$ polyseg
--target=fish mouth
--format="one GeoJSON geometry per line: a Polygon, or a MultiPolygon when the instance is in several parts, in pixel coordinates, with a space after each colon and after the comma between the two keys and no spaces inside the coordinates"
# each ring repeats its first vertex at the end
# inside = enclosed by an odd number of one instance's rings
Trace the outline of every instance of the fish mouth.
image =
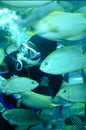
{"type": "Polygon", "coordinates": [[[50,71],[45,70],[47,69],[42,69],[42,67],[38,68],[41,69],[39,70],[47,74],[50,74],[50,71]]]}
{"type": "Polygon", "coordinates": [[[42,71],[42,67],[38,68],[42,71]]]}
{"type": "Polygon", "coordinates": [[[46,70],[44,68],[43,70],[41,66],[39,69],[43,72],[47,73],[46,72],[46,70]]]}

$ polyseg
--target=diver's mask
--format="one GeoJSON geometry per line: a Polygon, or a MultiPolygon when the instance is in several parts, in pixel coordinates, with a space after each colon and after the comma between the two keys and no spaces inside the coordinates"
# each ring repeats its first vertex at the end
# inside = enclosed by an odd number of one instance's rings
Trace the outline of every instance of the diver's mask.
{"type": "Polygon", "coordinates": [[[38,49],[35,45],[36,44],[31,43],[33,42],[28,41],[27,45],[26,43],[22,43],[20,46],[19,52],[21,52],[17,54],[16,68],[17,70],[18,63],[21,64],[21,60],[25,65],[27,67],[31,67],[38,64],[41,58],[41,54],[38,49]]]}
{"type": "Polygon", "coordinates": [[[16,56],[16,59],[11,56],[7,53],[7,50],[6,53],[11,59],[15,60],[15,67],[17,71],[21,71],[23,67],[28,68],[26,67],[31,67],[35,65],[38,65],[40,63],[41,55],[41,54],[38,49],[35,45],[36,44],[34,44],[30,41],[27,42],[29,43],[22,43],[20,46],[19,50],[17,50],[18,52],[16,56]]]}

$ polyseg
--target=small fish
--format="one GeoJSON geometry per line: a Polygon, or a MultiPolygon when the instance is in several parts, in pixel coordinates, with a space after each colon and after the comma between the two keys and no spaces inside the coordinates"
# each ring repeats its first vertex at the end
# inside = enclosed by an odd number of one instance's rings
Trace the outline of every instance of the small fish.
{"type": "Polygon", "coordinates": [[[55,41],[62,40],[77,40],[84,36],[85,34],[86,36],[86,19],[85,15],[81,13],[77,13],[63,12],[54,11],[43,18],[36,24],[35,29],[35,33],[44,38],[55,41]]]}
{"type": "Polygon", "coordinates": [[[58,106],[57,104],[52,103],[52,97],[51,96],[47,96],[40,94],[38,94],[34,92],[29,91],[31,92],[29,92],[21,93],[21,100],[20,98],[19,103],[17,103],[18,106],[22,103],[26,105],[27,106],[29,106],[41,109],[48,108],[50,108],[58,106]]]}
{"type": "Polygon", "coordinates": [[[37,86],[38,88],[39,83],[36,81],[29,78],[23,77],[13,77],[9,79],[8,79],[5,86],[1,88],[3,93],[8,94],[15,94],[16,93],[29,91],[35,89],[37,86]]]}
{"type": "Polygon", "coordinates": [[[75,45],[70,45],[72,46],[66,46],[62,48],[60,48],[56,50],[47,56],[42,62],[40,66],[40,70],[46,73],[53,74],[63,74],[77,70],[82,69],[85,67],[86,67],[85,62],[86,58],[84,57],[86,57],[84,53],[83,55],[79,47],[75,45]]]}
{"type": "Polygon", "coordinates": [[[12,124],[22,126],[20,125],[24,126],[22,125],[28,125],[28,127],[32,125],[35,125],[39,123],[38,117],[36,112],[35,112],[21,108],[13,108],[15,109],[6,110],[3,112],[2,113],[2,117],[10,123],[12,124]]]}
{"type": "Polygon", "coordinates": [[[75,102],[86,102],[86,84],[84,83],[79,83],[75,84],[70,84],[59,90],[60,91],[56,94],[59,96],[64,99],[68,101],[75,102]]]}
{"type": "Polygon", "coordinates": [[[23,8],[30,7],[39,7],[49,3],[50,2],[52,2],[50,0],[46,1],[43,0],[41,1],[34,0],[30,1],[32,0],[22,1],[18,0],[17,2],[17,0],[13,1],[8,0],[6,1],[7,0],[3,1],[5,0],[0,1],[6,5],[12,6],[15,7],[20,8],[25,7],[23,8]]]}

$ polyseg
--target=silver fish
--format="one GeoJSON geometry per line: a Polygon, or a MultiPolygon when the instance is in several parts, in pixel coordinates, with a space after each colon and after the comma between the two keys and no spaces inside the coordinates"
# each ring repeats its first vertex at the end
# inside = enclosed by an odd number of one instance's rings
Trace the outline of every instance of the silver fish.
{"type": "Polygon", "coordinates": [[[14,77],[9,79],[8,79],[5,86],[1,88],[3,93],[8,94],[13,94],[17,93],[22,92],[30,91],[36,88],[37,86],[38,88],[39,83],[36,81],[29,78],[23,77],[14,77]]]}
{"type": "Polygon", "coordinates": [[[3,112],[2,113],[2,117],[10,123],[17,125],[29,125],[27,126],[38,124],[39,122],[38,118],[37,113],[32,111],[21,108],[13,108],[15,109],[6,110],[3,112]]]}
{"type": "Polygon", "coordinates": [[[84,83],[79,83],[75,84],[70,84],[59,90],[60,91],[56,94],[59,96],[64,99],[68,101],[75,102],[86,102],[86,84],[84,83]]]}
{"type": "Polygon", "coordinates": [[[67,46],[62,48],[60,48],[54,51],[45,58],[44,61],[43,60],[40,66],[40,70],[46,73],[53,74],[63,74],[77,70],[82,69],[86,66],[85,64],[86,62],[85,54],[83,54],[78,46],[74,45],[74,47],[72,44],[71,46],[67,46]]]}

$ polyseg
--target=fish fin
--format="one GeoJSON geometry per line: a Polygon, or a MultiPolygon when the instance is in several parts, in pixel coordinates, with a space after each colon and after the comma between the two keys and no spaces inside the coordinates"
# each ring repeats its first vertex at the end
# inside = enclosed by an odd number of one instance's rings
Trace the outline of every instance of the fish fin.
{"type": "Polygon", "coordinates": [[[75,36],[67,38],[65,39],[67,40],[71,40],[69,41],[76,40],[80,40],[86,37],[86,34],[84,33],[83,32],[82,34],[75,36]]]}
{"type": "Polygon", "coordinates": [[[36,34],[32,31],[28,31],[28,35],[31,37],[36,34]]]}
{"type": "Polygon", "coordinates": [[[2,112],[6,110],[6,109],[2,103],[0,103],[0,112],[2,112]]]}
{"type": "Polygon", "coordinates": [[[16,104],[18,108],[19,106],[20,108],[21,102],[22,104],[22,99],[19,99],[16,104]]]}
{"type": "Polygon", "coordinates": [[[7,84],[7,81],[4,77],[0,76],[0,82],[6,82],[7,84]]]}
{"type": "Polygon", "coordinates": [[[76,15],[83,17],[85,17],[86,19],[86,15],[83,13],[76,13],[76,15]]]}
{"type": "Polygon", "coordinates": [[[64,12],[58,11],[53,11],[55,12],[51,12],[50,15],[55,15],[63,13],[64,12]]]}
{"type": "Polygon", "coordinates": [[[51,107],[55,107],[60,106],[62,105],[60,104],[51,103],[51,107]]]}
{"type": "Polygon", "coordinates": [[[68,84],[69,86],[69,83],[65,81],[63,81],[63,82],[60,89],[65,88],[68,84]]]}
{"type": "Polygon", "coordinates": [[[29,126],[30,125],[17,125],[15,129],[16,130],[27,130],[29,126]]]}
{"type": "Polygon", "coordinates": [[[0,65],[2,63],[5,57],[6,56],[3,48],[0,48],[0,65]]]}

